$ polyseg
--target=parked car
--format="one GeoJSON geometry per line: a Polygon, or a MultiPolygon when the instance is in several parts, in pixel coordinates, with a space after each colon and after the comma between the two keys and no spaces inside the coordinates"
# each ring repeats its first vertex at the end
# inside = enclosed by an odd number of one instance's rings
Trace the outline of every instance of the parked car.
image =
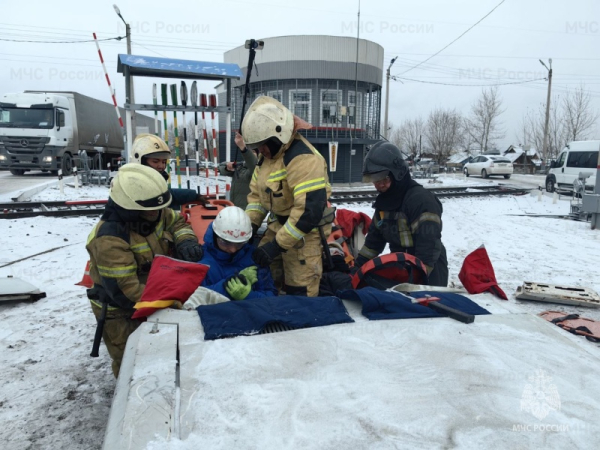
{"type": "Polygon", "coordinates": [[[572,141],[562,150],[556,161],[551,163],[545,182],[546,189],[549,193],[557,190],[572,191],[574,181],[578,179],[580,173],[591,175],[585,180],[586,190],[593,191],[596,179],[596,169],[598,162],[598,156],[600,145],[600,140],[593,141],[572,141]]]}
{"type": "Polygon", "coordinates": [[[507,158],[502,156],[488,155],[481,155],[473,158],[470,162],[466,163],[463,169],[464,173],[467,177],[471,175],[480,175],[483,179],[493,175],[501,175],[508,180],[513,173],[513,163],[507,158]]]}

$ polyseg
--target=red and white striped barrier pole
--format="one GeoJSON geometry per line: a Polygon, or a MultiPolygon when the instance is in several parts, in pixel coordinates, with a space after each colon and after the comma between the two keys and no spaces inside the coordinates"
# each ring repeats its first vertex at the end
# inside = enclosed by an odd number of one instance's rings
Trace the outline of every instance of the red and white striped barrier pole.
{"type": "MultiPolygon", "coordinates": [[[[209,172],[208,166],[209,156],[208,144],[207,127],[205,116],[205,111],[203,110],[202,112],[203,134],[204,154],[206,166],[205,168],[205,172],[207,183],[206,190],[207,196],[209,193],[209,188],[208,184],[209,172]]],[[[200,94],[200,106],[204,107],[208,106],[206,94],[200,94]]]]}
{"type": "MultiPolygon", "coordinates": [[[[114,89],[112,88],[110,80],[98,42],[97,40],[96,33],[93,33],[94,40],[96,45],[100,60],[104,71],[108,86],[113,102],[118,119],[120,125],[123,132],[124,148],[127,152],[127,140],[125,132],[125,128],[119,111],[114,89]]],[[[127,162],[129,157],[126,152],[126,160],[127,162]]]]}
{"type": "MultiPolygon", "coordinates": [[[[212,108],[211,113],[211,118],[212,138],[213,154],[214,170],[216,182],[216,191],[217,199],[219,196],[219,186],[217,176],[218,178],[218,168],[217,170],[218,160],[216,142],[215,112],[212,108]]],[[[210,107],[213,108],[217,108],[217,100],[216,95],[213,94],[209,96],[210,102],[210,107]]]]}

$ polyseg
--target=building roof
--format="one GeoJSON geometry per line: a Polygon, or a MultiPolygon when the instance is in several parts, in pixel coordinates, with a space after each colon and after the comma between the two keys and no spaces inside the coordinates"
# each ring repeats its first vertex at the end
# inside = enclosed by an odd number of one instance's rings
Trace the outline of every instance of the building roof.
{"type": "MultiPolygon", "coordinates": [[[[321,35],[296,35],[264,38],[264,49],[256,51],[254,63],[258,66],[260,73],[260,81],[281,80],[323,79],[332,80],[344,80],[353,81],[357,78],[359,83],[365,82],[375,84],[380,87],[383,79],[384,51],[382,46],[374,42],[364,39],[359,39],[357,48],[357,38],[321,35]]],[[[224,61],[237,64],[245,73],[248,63],[248,50],[242,45],[225,52],[224,61]]]]}
{"type": "Polygon", "coordinates": [[[513,163],[521,157],[521,155],[525,154],[533,164],[537,165],[541,165],[541,160],[535,148],[530,148],[525,151],[522,147],[518,147],[511,145],[508,149],[503,152],[503,155],[513,163]]]}

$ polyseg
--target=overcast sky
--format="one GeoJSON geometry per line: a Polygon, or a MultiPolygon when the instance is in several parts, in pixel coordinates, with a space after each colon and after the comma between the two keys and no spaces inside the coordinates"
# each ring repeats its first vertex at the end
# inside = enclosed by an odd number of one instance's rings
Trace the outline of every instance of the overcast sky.
{"type": "MultiPolygon", "coordinates": [[[[371,0],[361,2],[361,37],[382,45],[385,51],[384,73],[392,58],[399,56],[391,71],[392,75],[418,81],[390,81],[390,122],[397,124],[408,118],[425,117],[436,107],[453,108],[466,114],[483,87],[458,85],[486,85],[544,78],[547,72],[537,59],[553,60],[553,94],[561,95],[582,85],[592,93],[595,110],[600,110],[600,55],[597,49],[600,38],[600,0],[507,0],[479,24],[438,55],[419,67],[409,70],[450,43],[494,8],[502,0],[371,0]]],[[[214,1],[180,0],[176,2],[117,0],[122,15],[132,26],[133,54],[222,62],[224,51],[242,44],[245,40],[286,35],[316,34],[356,36],[358,1],[336,0],[306,0],[299,2],[267,0],[249,1],[222,0],[214,1]]],[[[27,89],[72,90],[107,101],[110,97],[94,43],[21,43],[6,40],[67,41],[91,39],[94,31],[100,40],[125,35],[124,26],[112,7],[113,1],[1,1],[0,36],[0,93],[17,92],[27,89]]],[[[507,136],[498,142],[501,149],[517,141],[517,130],[524,113],[545,103],[547,84],[544,80],[530,83],[499,86],[505,112],[501,117],[507,136]]],[[[126,53],[125,39],[99,42],[121,106],[124,101],[124,79],[116,70],[117,53],[126,53]]],[[[136,85],[136,102],[152,103],[152,80],[148,79],[136,85]]],[[[201,89],[211,94],[215,83],[210,83],[201,89]]],[[[598,126],[590,137],[600,137],[598,126]]]]}

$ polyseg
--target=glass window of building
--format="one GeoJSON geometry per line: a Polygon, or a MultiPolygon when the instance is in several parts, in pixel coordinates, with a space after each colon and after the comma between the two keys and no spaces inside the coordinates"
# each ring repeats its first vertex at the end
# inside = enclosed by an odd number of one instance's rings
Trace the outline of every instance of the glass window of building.
{"type": "Polygon", "coordinates": [[[348,126],[354,126],[357,128],[362,128],[362,103],[363,95],[360,91],[358,94],[358,103],[357,105],[356,98],[357,100],[355,91],[348,91],[348,126]]]}
{"type": "Polygon", "coordinates": [[[271,91],[267,91],[267,95],[273,98],[282,103],[283,103],[283,101],[282,90],[269,90],[271,91]]]}
{"type": "Polygon", "coordinates": [[[290,95],[290,108],[293,114],[294,114],[310,123],[311,121],[311,90],[307,89],[298,89],[296,90],[290,90],[289,97],[290,95]]]}
{"type": "Polygon", "coordinates": [[[336,127],[341,125],[338,119],[338,108],[341,104],[342,97],[341,96],[341,91],[326,89],[321,89],[321,113],[320,124],[321,126],[336,127]]]}

